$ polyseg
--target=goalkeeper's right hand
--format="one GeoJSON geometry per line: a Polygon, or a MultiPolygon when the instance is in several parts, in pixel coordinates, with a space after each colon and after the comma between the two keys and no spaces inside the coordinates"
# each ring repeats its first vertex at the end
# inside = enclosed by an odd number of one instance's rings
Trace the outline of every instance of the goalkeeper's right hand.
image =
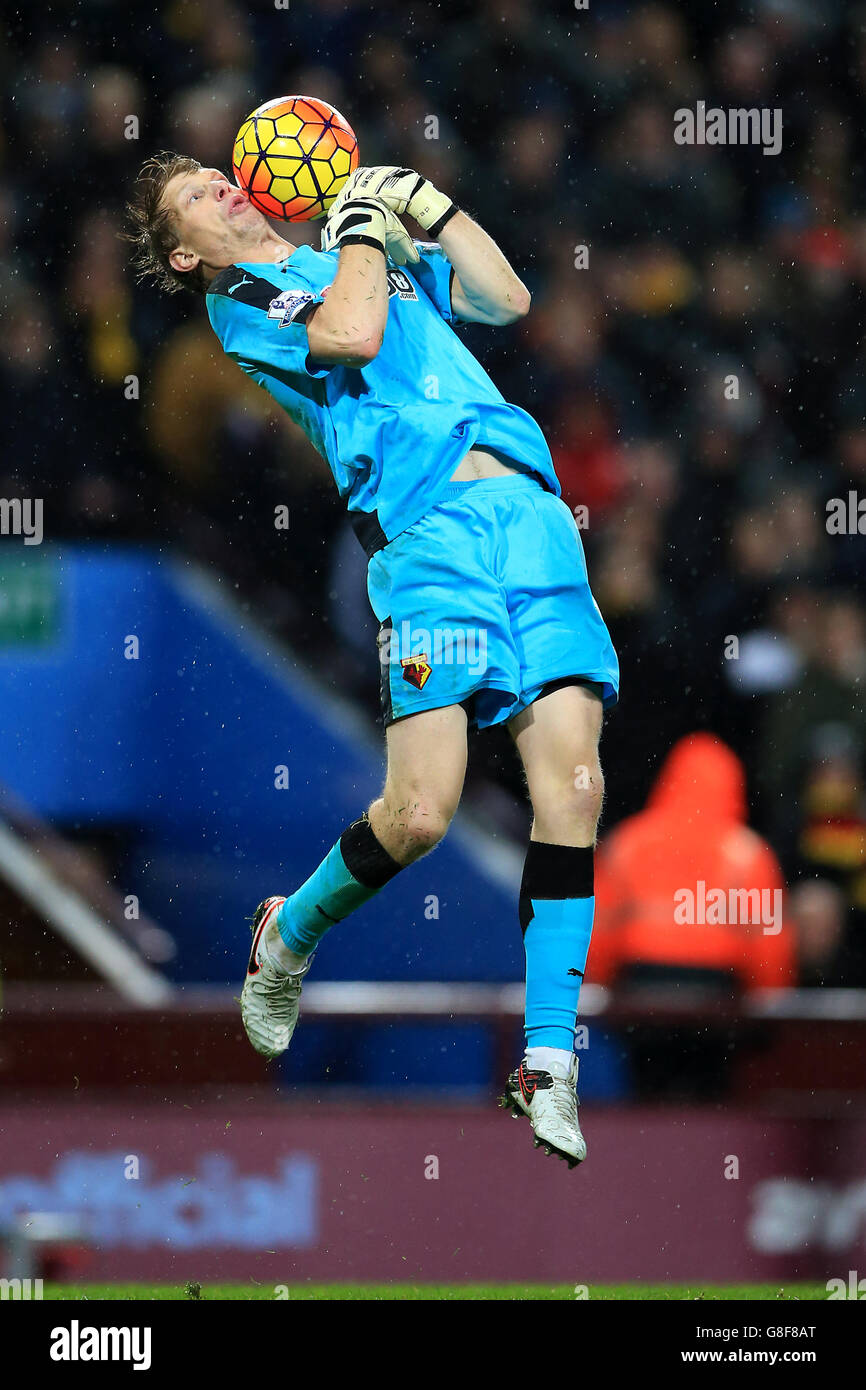
{"type": "Polygon", "coordinates": [[[321,251],[339,250],[344,245],[363,244],[374,246],[392,259],[396,265],[419,262],[420,256],[411,238],[393,212],[378,198],[371,196],[350,198],[332,207],[322,231],[321,251]]]}

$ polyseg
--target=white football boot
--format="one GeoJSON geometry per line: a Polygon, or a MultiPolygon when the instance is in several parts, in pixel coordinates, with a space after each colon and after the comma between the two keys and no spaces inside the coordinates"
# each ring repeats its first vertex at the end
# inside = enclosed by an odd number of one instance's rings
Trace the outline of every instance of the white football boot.
{"type": "Polygon", "coordinates": [[[560,1078],[545,1070],[529,1070],[524,1059],[509,1078],[505,1093],[500,1100],[500,1105],[511,1110],[514,1117],[528,1116],[535,1134],[534,1147],[544,1146],[546,1154],[554,1154],[567,1162],[570,1170],[585,1160],[587,1148],[578,1123],[578,1099],[576,1088],[579,1059],[574,1055],[566,1077],[560,1078]]]}
{"type": "Polygon", "coordinates": [[[280,942],[276,919],[278,910],[285,901],[285,897],[273,896],[263,901],[257,909],[252,922],[253,940],[245,981],[240,999],[242,1019],[247,1036],[256,1051],[270,1060],[277,1057],[288,1048],[298,1017],[302,980],[309,970],[313,958],[312,954],[299,971],[290,973],[279,967],[268,953],[268,946],[280,942]]]}

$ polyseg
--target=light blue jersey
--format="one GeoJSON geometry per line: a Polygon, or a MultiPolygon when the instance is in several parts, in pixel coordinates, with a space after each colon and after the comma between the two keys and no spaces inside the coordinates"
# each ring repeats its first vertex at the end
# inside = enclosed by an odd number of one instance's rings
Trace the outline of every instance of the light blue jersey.
{"type": "Polygon", "coordinates": [[[539,426],[527,412],[507,402],[450,325],[456,322],[449,295],[453,268],[437,243],[415,242],[422,259],[409,269],[388,264],[389,304],[383,344],[375,359],[363,369],[317,363],[311,359],[304,319],[314,305],[321,303],[337,272],[338,254],[301,246],[281,264],[241,263],[221,272],[208,286],[207,307],[210,321],[226,353],[273,396],[304,431],[328,463],[362,544],[370,555],[425,516],[444,496],[457,466],[468,451],[477,446],[501,454],[558,498],[560,491],[549,449],[539,426]]]}

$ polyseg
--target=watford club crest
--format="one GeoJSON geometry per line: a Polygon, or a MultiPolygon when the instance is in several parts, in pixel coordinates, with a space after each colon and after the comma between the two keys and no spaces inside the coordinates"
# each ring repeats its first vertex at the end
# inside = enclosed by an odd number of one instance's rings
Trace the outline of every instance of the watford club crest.
{"type": "Polygon", "coordinates": [[[432,668],[427,659],[426,652],[422,654],[401,659],[401,666],[403,670],[403,678],[419,690],[423,688],[432,673],[432,668]]]}

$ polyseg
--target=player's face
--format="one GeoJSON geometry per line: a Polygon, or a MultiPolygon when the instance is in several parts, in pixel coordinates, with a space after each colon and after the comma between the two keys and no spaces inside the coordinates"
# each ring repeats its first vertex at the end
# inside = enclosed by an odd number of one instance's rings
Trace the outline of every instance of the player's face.
{"type": "Polygon", "coordinates": [[[178,245],[169,258],[174,268],[183,271],[193,270],[200,262],[217,268],[231,265],[239,250],[260,239],[268,224],[264,217],[241,191],[216,169],[203,169],[191,174],[178,175],[169,181],[163,196],[163,206],[172,208],[179,235],[178,245]]]}

